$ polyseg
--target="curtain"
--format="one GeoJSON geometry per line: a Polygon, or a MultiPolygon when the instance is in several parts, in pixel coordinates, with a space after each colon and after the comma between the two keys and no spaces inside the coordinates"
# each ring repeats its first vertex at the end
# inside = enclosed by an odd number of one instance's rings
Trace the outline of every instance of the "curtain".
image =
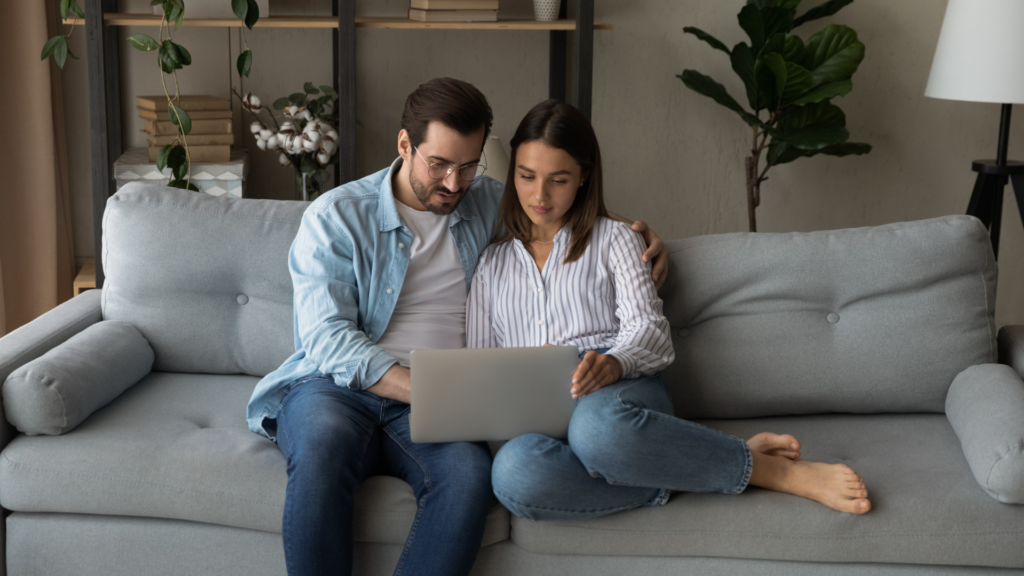
{"type": "MultiPolygon", "coordinates": [[[[52,58],[42,62],[39,55],[48,38],[62,32],[57,11],[58,0],[4,0],[0,9],[0,163],[0,337],[71,298],[75,270],[60,73],[52,58]]],[[[67,59],[66,66],[85,66],[85,54],[75,54],[83,60],[67,59]]],[[[85,33],[80,26],[74,33],[85,33]]]]}

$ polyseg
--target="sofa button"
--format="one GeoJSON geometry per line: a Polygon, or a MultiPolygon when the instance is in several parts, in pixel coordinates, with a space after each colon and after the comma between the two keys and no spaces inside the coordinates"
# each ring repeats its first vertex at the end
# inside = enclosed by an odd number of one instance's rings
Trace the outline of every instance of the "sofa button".
{"type": "Polygon", "coordinates": [[[688,329],[684,328],[677,330],[677,336],[681,338],[683,338],[687,337],[690,333],[688,329]]]}
{"type": "Polygon", "coordinates": [[[827,317],[828,322],[834,324],[838,322],[840,318],[838,314],[833,312],[828,314],[827,317]]]}
{"type": "Polygon", "coordinates": [[[244,294],[241,294],[237,296],[237,302],[242,305],[243,305],[247,304],[249,300],[248,296],[244,294]]]}

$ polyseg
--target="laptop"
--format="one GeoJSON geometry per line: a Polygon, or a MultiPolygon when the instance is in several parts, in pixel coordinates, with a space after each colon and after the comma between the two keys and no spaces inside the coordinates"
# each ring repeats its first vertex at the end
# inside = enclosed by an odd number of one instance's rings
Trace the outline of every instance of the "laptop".
{"type": "Polygon", "coordinates": [[[413,350],[410,355],[411,385],[411,406],[410,417],[411,439],[416,442],[492,441],[509,440],[522,434],[538,433],[557,438],[566,438],[569,424],[576,402],[570,395],[571,378],[578,365],[579,349],[573,346],[438,350],[413,350]]]}

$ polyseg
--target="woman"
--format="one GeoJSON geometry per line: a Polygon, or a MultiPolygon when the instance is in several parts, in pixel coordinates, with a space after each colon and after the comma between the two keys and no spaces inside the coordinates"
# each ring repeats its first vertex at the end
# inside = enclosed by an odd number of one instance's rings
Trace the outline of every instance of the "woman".
{"type": "Polygon", "coordinates": [[[603,201],[601,160],[597,140],[589,121],[574,107],[551,99],[534,107],[523,119],[513,139],[510,168],[499,217],[506,233],[484,251],[473,279],[467,312],[468,347],[572,345],[586,352],[572,378],[570,393],[578,400],[566,441],[537,434],[525,434],[506,443],[496,455],[491,481],[497,498],[516,515],[536,520],[592,518],[621,510],[665,504],[672,490],[739,493],[750,484],[813,499],[841,512],[864,513],[871,508],[862,479],[846,465],[810,462],[799,458],[800,443],[792,436],[762,432],[746,441],[673,416],[670,398],[658,372],[674,360],[669,327],[650,275],[649,264],[642,264],[643,240],[626,225],[608,219],[603,201]]]}

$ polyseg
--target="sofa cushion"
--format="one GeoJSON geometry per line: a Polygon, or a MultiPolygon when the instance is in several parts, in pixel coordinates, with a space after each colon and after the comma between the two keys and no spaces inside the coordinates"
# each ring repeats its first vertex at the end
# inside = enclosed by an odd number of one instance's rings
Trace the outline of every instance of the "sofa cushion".
{"type": "Polygon", "coordinates": [[[31,435],[60,435],[73,429],[95,411],[107,404],[150,372],[153,364],[153,351],[139,331],[130,325],[115,321],[102,321],[88,327],[38,358],[18,368],[3,383],[2,392],[4,413],[8,421],[23,433],[31,435]]]}
{"type": "Polygon", "coordinates": [[[154,370],[191,373],[264,375],[278,368],[294,351],[292,285],[287,262],[288,252],[308,203],[219,197],[159,186],[131,182],[108,200],[103,223],[103,263],[106,276],[103,293],[103,318],[123,321],[140,329],[155,351],[154,370]]]}
{"type": "Polygon", "coordinates": [[[954,377],[969,366],[996,361],[995,301],[996,269],[986,228],[976,219],[968,216],[949,217],[855,229],[789,234],[747,233],[712,235],[667,242],[671,258],[668,281],[660,292],[673,330],[676,362],[662,373],[672,392],[677,414],[691,418],[733,418],[835,412],[862,413],[943,412],[946,393],[954,377]]]}
{"type": "Polygon", "coordinates": [[[998,503],[979,488],[961,451],[958,440],[944,415],[913,414],[909,415],[832,415],[784,417],[728,421],[707,420],[702,423],[745,439],[760,431],[794,434],[802,443],[802,456],[808,459],[849,465],[864,478],[873,507],[866,515],[839,513],[810,500],[752,487],[737,496],[712,493],[676,493],[664,507],[638,509],[587,521],[565,522],[538,522],[512,517],[512,542],[532,552],[586,555],[707,556],[757,559],[831,562],[879,562],[1024,568],[1024,506],[998,503]]]}
{"type": "MultiPolygon", "coordinates": [[[[244,408],[258,379],[247,376],[190,375],[154,372],[68,434],[57,437],[17,437],[0,455],[0,505],[12,511],[71,513],[180,519],[280,533],[287,477],[285,459],[274,442],[247,430],[244,408]]],[[[355,538],[361,542],[404,543],[416,512],[416,503],[410,486],[397,478],[379,476],[369,478],[356,492],[355,538]]],[[[508,538],[508,512],[497,503],[488,517],[484,545],[508,538]]]]}

